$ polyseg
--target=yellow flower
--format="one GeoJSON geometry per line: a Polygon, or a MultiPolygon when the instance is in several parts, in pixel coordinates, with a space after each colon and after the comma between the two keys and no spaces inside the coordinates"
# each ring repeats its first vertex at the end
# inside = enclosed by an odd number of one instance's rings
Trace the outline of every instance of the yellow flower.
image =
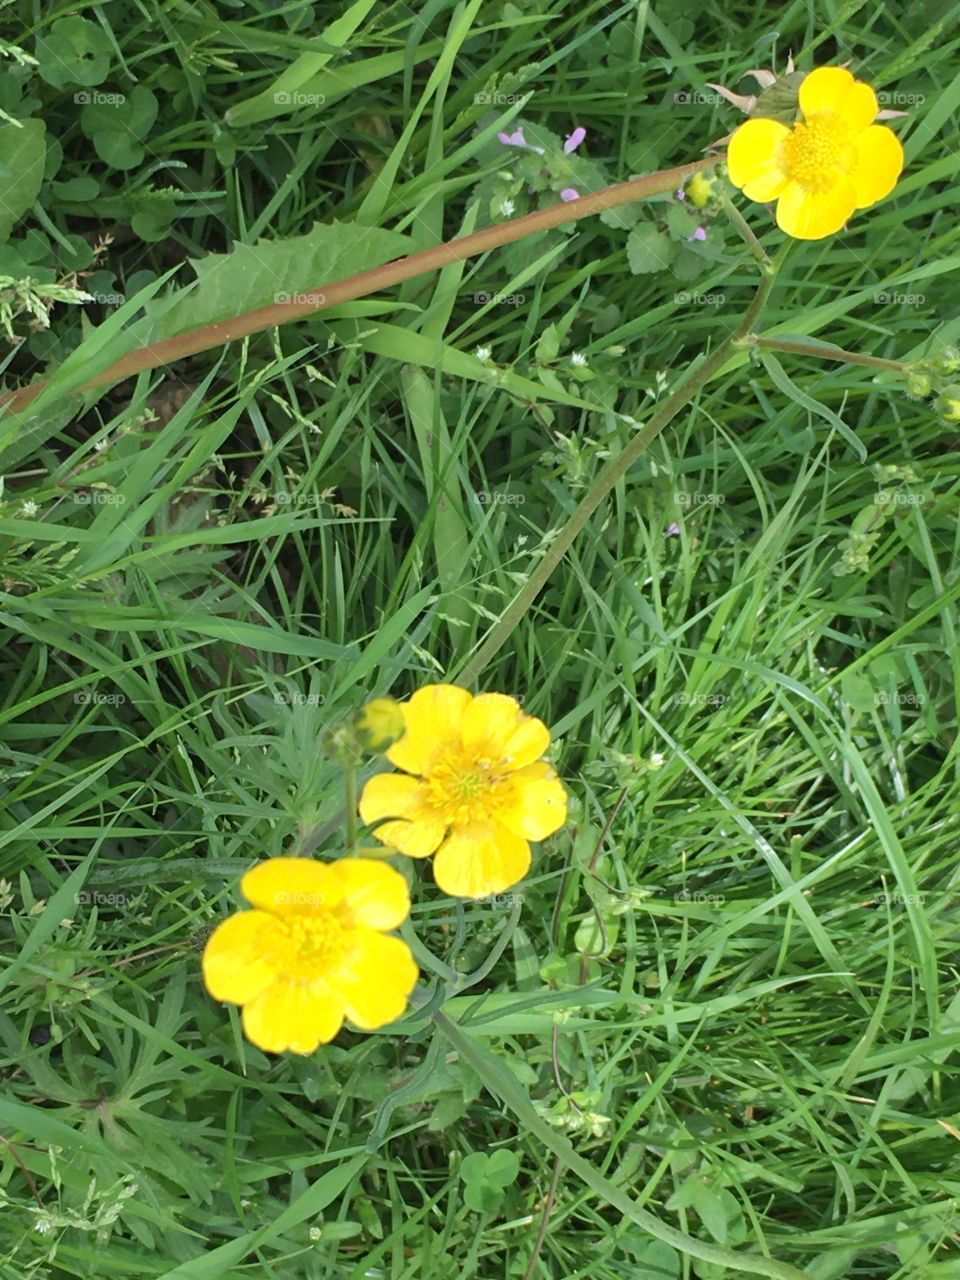
{"type": "Polygon", "coordinates": [[[405,942],[384,932],[398,927],[409,913],[410,900],[404,876],[383,862],[349,857],[327,864],[303,858],[276,857],[255,866],[241,880],[241,891],[256,909],[233,915],[218,925],[205,946],[201,964],[205,985],[213,998],[243,1006],[243,1029],[249,1040],[264,1051],[308,1054],[335,1037],[345,1018],[363,1030],[373,1030],[401,1016],[420,973],[405,942]]]}
{"type": "Polygon", "coordinates": [[[399,703],[388,697],[373,699],[365,705],[357,723],[359,731],[370,749],[377,750],[394,742],[402,736],[405,730],[403,713],[399,703]]]}
{"type": "Polygon", "coordinates": [[[727,162],[730,179],[749,199],[762,202],[777,200],[776,219],[780,228],[793,238],[815,240],[838,232],[856,209],[864,209],[888,195],[898,180],[904,164],[903,149],[895,134],[886,126],[874,124],[879,105],[872,89],[841,67],[821,67],[806,75],[799,88],[799,105],[803,118],[791,127],[776,120],[754,117],[737,128],[728,145],[727,162]]]}
{"type": "Polygon", "coordinates": [[[705,207],[711,198],[716,180],[715,176],[707,176],[702,173],[698,172],[691,179],[687,187],[687,194],[693,204],[700,208],[705,207]]]}
{"type": "Polygon", "coordinates": [[[960,398],[955,398],[948,394],[945,394],[938,399],[937,407],[945,420],[949,421],[960,421],[960,398]]]}
{"type": "Polygon", "coordinates": [[[475,696],[457,686],[438,684],[421,688],[402,706],[407,731],[385,754],[403,773],[377,774],[366,783],[360,803],[360,815],[365,824],[392,818],[374,830],[374,837],[410,856],[422,858],[435,854],[434,877],[442,892],[452,896],[478,898],[505,890],[523,878],[531,863],[529,840],[540,841],[559,829],[566,817],[566,793],[551,767],[539,760],[551,740],[544,723],[523,713],[514,698],[492,692],[475,696]]]}

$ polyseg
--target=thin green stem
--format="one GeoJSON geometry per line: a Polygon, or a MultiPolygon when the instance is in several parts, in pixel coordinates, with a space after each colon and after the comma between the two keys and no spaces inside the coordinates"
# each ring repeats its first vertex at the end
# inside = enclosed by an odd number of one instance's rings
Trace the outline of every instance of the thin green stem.
{"type": "Polygon", "coordinates": [[[866,355],[834,347],[774,338],[760,335],[751,335],[748,345],[761,347],[809,357],[878,368],[902,373],[908,369],[908,363],[866,355]]]}
{"type": "Polygon", "coordinates": [[[766,269],[770,263],[768,256],[752,230],[727,193],[721,193],[721,199],[722,205],[731,223],[744,241],[762,268],[766,269]]]}
{"type": "Polygon", "coordinates": [[[352,851],[356,843],[357,817],[357,766],[351,762],[345,762],[344,767],[345,793],[345,829],[346,847],[348,851],[352,851]]]}
{"type": "Polygon", "coordinates": [[[500,619],[459,674],[458,682],[466,687],[474,683],[506,641],[537,597],[561,560],[596,509],[646,448],[726,362],[753,327],[761,312],[776,278],[776,270],[783,256],[782,250],[777,261],[766,268],[751,304],[733,331],[713,352],[687,373],[679,385],[630,443],[604,466],[592,487],[551,543],[545,555],[500,619]]]}

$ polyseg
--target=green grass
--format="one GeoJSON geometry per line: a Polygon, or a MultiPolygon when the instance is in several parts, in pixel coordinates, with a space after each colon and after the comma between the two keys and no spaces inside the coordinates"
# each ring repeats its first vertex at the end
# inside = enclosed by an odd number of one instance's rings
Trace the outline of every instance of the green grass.
{"type": "MultiPolygon", "coordinates": [[[[291,852],[342,854],[343,776],[324,738],[371,697],[458,676],[599,472],[696,358],[732,330],[757,284],[756,266],[719,216],[707,225],[723,252],[695,277],[629,273],[625,229],[593,219],[78,399],[65,391],[144,338],[105,304],[61,304],[5,358],[8,387],[68,364],[38,412],[0,420],[0,874],[9,885],[0,919],[0,1277],[98,1280],[637,1279],[734,1276],[734,1269],[656,1244],[641,1210],[704,1246],[771,1258],[816,1280],[960,1276],[960,1002],[957,985],[959,433],[889,373],[779,353],[774,364],[740,351],[651,446],[601,507],[481,680],[551,725],[551,757],[572,796],[569,825],[543,845],[513,904],[458,902],[441,896],[425,863],[411,869],[414,908],[403,931],[424,973],[415,1009],[380,1033],[345,1032],[312,1057],[268,1057],[243,1039],[236,1011],[209,999],[198,962],[208,931],[241,903],[237,878],[256,859],[291,852]],[[514,1152],[517,1172],[489,1209],[472,1208],[467,1156],[514,1152]],[[885,516],[859,562],[848,539],[882,492],[885,516]],[[571,353],[585,354],[593,381],[571,374],[571,353]]],[[[17,0],[6,35],[41,63],[2,76],[0,108],[47,122],[45,181],[0,251],[0,273],[64,282],[102,296],[189,285],[189,260],[339,221],[403,232],[424,248],[489,222],[503,128],[588,129],[584,153],[614,180],[693,159],[739,122],[732,107],[673,99],[768,64],[845,62],[880,91],[914,96],[900,131],[909,163],[895,194],[834,239],[792,245],[759,328],[900,361],[957,341],[959,39],[950,6],[614,4],[225,4],[82,5],[104,73],[85,88],[56,69],[75,64],[50,38],[62,13],[17,0]],[[77,91],[131,94],[135,83],[155,94],[158,112],[126,169],[123,146],[73,100],[77,91]],[[277,91],[325,99],[273,111],[277,91]]],[[[762,207],[735,199],[771,255],[784,239],[762,207]]]]}

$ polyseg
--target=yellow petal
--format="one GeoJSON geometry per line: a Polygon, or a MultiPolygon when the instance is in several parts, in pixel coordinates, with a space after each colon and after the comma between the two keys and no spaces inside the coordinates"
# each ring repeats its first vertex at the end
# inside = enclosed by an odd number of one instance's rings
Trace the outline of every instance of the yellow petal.
{"type": "Polygon", "coordinates": [[[388,822],[375,829],[373,835],[383,843],[410,857],[417,858],[427,857],[434,852],[443,838],[446,828],[445,823],[438,819],[425,819],[414,822],[399,820],[388,822]]]}
{"type": "Polygon", "coordinates": [[[855,80],[853,85],[845,96],[838,101],[835,113],[843,122],[847,129],[852,140],[869,127],[876,118],[879,108],[875,93],[869,85],[855,80]]]}
{"type": "Polygon", "coordinates": [[[434,878],[439,888],[449,896],[476,898],[501,892],[520,881],[529,869],[531,857],[529,844],[499,822],[474,824],[455,829],[437,852],[434,861],[434,878]]]}
{"type": "Polygon", "coordinates": [[[506,743],[504,759],[510,763],[513,769],[520,769],[537,760],[547,749],[550,743],[550,734],[545,724],[535,717],[524,715],[515,731],[506,743]]]}
{"type": "Polygon", "coordinates": [[[516,730],[523,714],[518,702],[514,698],[498,693],[484,693],[476,696],[465,710],[462,721],[462,741],[465,748],[491,758],[501,758],[505,753],[506,744],[516,730]]]}
{"type": "Polygon", "coordinates": [[[207,942],[202,956],[201,965],[205,986],[214,999],[242,1004],[255,998],[273,982],[284,950],[285,940],[282,925],[271,915],[261,911],[246,911],[231,916],[219,924],[207,942]]]}
{"type": "Polygon", "coordinates": [[[552,770],[546,764],[533,764],[511,776],[509,790],[505,792],[504,801],[497,804],[496,817],[508,829],[527,840],[542,840],[559,829],[567,818],[567,795],[563,786],[552,770]]]}
{"type": "Polygon", "coordinates": [[[856,165],[850,177],[855,190],[857,209],[865,208],[888,195],[896,184],[904,165],[904,153],[901,143],[891,129],[882,125],[875,125],[867,129],[856,138],[854,143],[857,159],[856,165]]]}
{"type": "Polygon", "coordinates": [[[438,684],[425,687],[415,692],[407,702],[401,704],[406,730],[405,735],[385,752],[387,758],[399,768],[409,773],[420,774],[428,772],[433,759],[460,743],[461,716],[473,697],[468,691],[454,685],[438,684]]]}
{"type": "Polygon", "coordinates": [[[330,865],[330,873],[339,881],[343,894],[342,906],[350,912],[355,923],[368,929],[389,931],[396,928],[409,916],[410,900],[407,883],[402,874],[386,863],[374,859],[354,858],[342,858],[330,865]]]}
{"type": "Polygon", "coordinates": [[[304,914],[317,914],[320,910],[335,907],[342,897],[342,892],[336,880],[331,878],[328,865],[309,858],[276,857],[258,864],[241,878],[241,891],[254,906],[277,915],[304,914]]]}
{"type": "Polygon", "coordinates": [[[747,120],[735,131],[728,145],[727,156],[728,174],[733,185],[742,189],[749,199],[764,201],[775,198],[788,180],[783,164],[783,145],[791,133],[789,128],[777,121],[758,117],[747,120]]]}
{"type": "MultiPolygon", "coordinates": [[[[835,67],[820,67],[810,72],[802,81],[799,91],[799,105],[805,119],[822,114],[839,114],[840,105],[853,88],[855,81],[851,72],[845,68],[835,67]]],[[[877,113],[875,107],[871,121],[877,113]]]]}
{"type": "Polygon", "coordinates": [[[400,939],[370,931],[358,931],[353,940],[353,946],[341,965],[330,976],[331,985],[338,999],[342,1000],[346,1016],[356,1026],[364,1030],[373,1030],[397,1019],[406,1009],[409,996],[419,976],[419,971],[407,944],[400,939]]]}
{"type": "Polygon", "coordinates": [[[372,776],[365,785],[359,804],[360,817],[366,825],[386,817],[407,817],[416,810],[423,797],[423,786],[417,779],[404,774],[392,773],[382,773],[372,776]]]}
{"type": "Polygon", "coordinates": [[[790,181],[777,203],[776,220],[781,229],[794,238],[809,240],[817,240],[840,231],[855,209],[855,196],[853,186],[849,179],[841,178],[828,190],[815,193],[806,191],[798,182],[790,181]]]}
{"type": "Polygon", "coordinates": [[[343,1019],[343,1006],[324,980],[308,984],[280,978],[252,1001],[244,1006],[242,1020],[245,1036],[264,1052],[279,1053],[289,1050],[301,1054],[313,1053],[320,1043],[327,1043],[334,1038],[340,1029],[343,1019]]]}

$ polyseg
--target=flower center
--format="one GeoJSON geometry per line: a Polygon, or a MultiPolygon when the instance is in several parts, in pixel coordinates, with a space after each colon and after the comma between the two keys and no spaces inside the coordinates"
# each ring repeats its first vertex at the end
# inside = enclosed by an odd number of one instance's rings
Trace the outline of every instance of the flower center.
{"type": "Polygon", "coordinates": [[[285,947],[282,966],[287,976],[309,982],[340,959],[345,949],[344,925],[336,917],[333,911],[322,909],[311,915],[290,915],[279,918],[285,934],[285,947]]]}
{"type": "Polygon", "coordinates": [[[818,192],[826,190],[833,185],[840,171],[849,167],[848,154],[851,149],[847,141],[846,130],[841,121],[832,115],[813,116],[809,121],[795,124],[785,144],[786,167],[790,177],[798,182],[809,191],[818,192]]]}
{"type": "Polygon", "coordinates": [[[490,758],[464,753],[459,757],[436,765],[425,779],[429,805],[447,825],[459,825],[482,821],[489,818],[494,801],[494,793],[499,780],[499,771],[490,758]]]}

